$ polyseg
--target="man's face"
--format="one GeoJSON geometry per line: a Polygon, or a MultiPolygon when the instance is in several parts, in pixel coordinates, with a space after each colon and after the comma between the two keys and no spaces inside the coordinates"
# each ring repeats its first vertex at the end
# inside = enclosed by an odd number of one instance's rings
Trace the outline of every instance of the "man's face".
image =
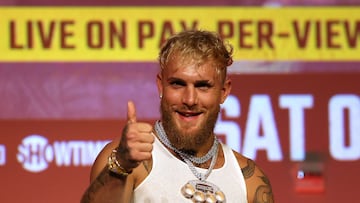
{"type": "Polygon", "coordinates": [[[162,120],[164,128],[170,141],[176,148],[189,151],[198,151],[199,147],[213,139],[207,139],[213,135],[213,131],[220,108],[220,104],[223,103],[230,90],[231,83],[228,79],[224,84],[212,63],[208,62],[200,66],[197,65],[191,61],[184,61],[174,57],[168,64],[168,65],[158,77],[157,81],[160,94],[162,94],[161,105],[162,120]]]}

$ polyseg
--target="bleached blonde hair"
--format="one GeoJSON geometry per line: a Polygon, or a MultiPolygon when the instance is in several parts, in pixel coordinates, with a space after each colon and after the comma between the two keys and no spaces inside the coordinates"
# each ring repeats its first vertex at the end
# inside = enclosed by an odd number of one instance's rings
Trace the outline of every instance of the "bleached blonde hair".
{"type": "Polygon", "coordinates": [[[167,66],[170,60],[174,57],[179,57],[184,61],[191,61],[196,62],[198,66],[199,66],[207,62],[211,61],[220,75],[223,80],[225,79],[227,72],[227,67],[231,65],[233,62],[232,56],[233,52],[233,47],[222,39],[217,33],[208,31],[196,30],[187,30],[176,34],[170,37],[161,48],[158,58],[161,70],[164,70],[167,66]]]}

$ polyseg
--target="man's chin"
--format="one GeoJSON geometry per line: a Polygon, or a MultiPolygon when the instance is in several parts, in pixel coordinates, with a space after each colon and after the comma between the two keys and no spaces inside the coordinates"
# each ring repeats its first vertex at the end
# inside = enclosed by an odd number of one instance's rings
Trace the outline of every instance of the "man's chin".
{"type": "Polygon", "coordinates": [[[177,126],[179,131],[185,136],[190,137],[194,137],[194,135],[199,133],[199,131],[201,131],[199,128],[200,125],[198,123],[194,122],[180,122],[177,126]]]}

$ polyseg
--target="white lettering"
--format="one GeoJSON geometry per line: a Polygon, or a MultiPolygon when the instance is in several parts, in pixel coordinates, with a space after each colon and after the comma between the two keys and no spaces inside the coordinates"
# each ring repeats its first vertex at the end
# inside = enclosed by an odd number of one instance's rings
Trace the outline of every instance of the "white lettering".
{"type": "Polygon", "coordinates": [[[75,166],[79,166],[81,164],[82,158],[82,154],[85,150],[85,142],[81,141],[73,141],[69,142],[70,149],[71,147],[73,157],[72,158],[74,167],[75,166]]]}
{"type": "Polygon", "coordinates": [[[70,166],[71,164],[75,166],[87,166],[92,165],[98,154],[101,150],[109,141],[107,140],[105,141],[74,141],[64,142],[66,141],[58,142],[54,142],[54,150],[56,162],[57,166],[70,166]]]}
{"type": "Polygon", "coordinates": [[[47,158],[50,158],[51,153],[47,153],[48,149],[48,140],[44,137],[40,135],[30,135],[22,140],[22,142],[18,147],[17,160],[22,164],[23,168],[29,171],[34,172],[40,172],[46,169],[47,169],[48,165],[47,158]]]}
{"type": "Polygon", "coordinates": [[[3,165],[7,164],[6,163],[6,147],[4,145],[0,145],[0,166],[3,165]]]}
{"type": "Polygon", "coordinates": [[[312,95],[295,95],[289,94],[291,95],[281,95],[279,101],[281,108],[289,108],[289,125],[290,133],[289,131],[290,137],[290,159],[294,161],[301,161],[305,159],[305,140],[304,109],[313,107],[313,99],[312,95]]]}
{"type": "Polygon", "coordinates": [[[110,142],[110,140],[106,140],[104,141],[89,141],[85,146],[85,148],[82,154],[82,165],[84,166],[88,166],[93,164],[96,158],[99,153],[104,147],[106,144],[110,142]]]}
{"type": "Polygon", "coordinates": [[[70,166],[71,162],[72,149],[68,143],[69,142],[61,141],[57,141],[53,143],[55,158],[56,165],[61,166],[70,166]]]}
{"type": "Polygon", "coordinates": [[[360,159],[360,100],[359,96],[355,95],[347,94],[341,94],[333,96],[330,100],[328,109],[329,113],[329,129],[330,153],[334,159],[348,161],[352,161],[360,159]],[[346,145],[346,135],[344,131],[348,126],[348,131],[349,141],[346,145]],[[346,126],[345,120],[349,120],[346,126]],[[348,114],[348,119],[344,118],[348,114]]]}
{"type": "Polygon", "coordinates": [[[247,119],[246,130],[244,140],[243,154],[248,157],[254,159],[256,158],[256,150],[266,150],[267,152],[268,159],[272,161],[279,161],[283,158],[279,140],[274,118],[272,110],[270,97],[267,95],[255,95],[251,97],[248,115],[247,119]],[[261,128],[263,133],[261,135],[261,128]]]}

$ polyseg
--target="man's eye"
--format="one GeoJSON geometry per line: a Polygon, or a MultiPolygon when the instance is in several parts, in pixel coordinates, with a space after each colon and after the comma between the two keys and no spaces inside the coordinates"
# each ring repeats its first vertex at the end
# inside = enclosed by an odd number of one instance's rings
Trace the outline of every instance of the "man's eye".
{"type": "Polygon", "coordinates": [[[185,85],[184,83],[178,81],[174,81],[170,83],[171,86],[176,87],[181,87],[185,85]]]}
{"type": "Polygon", "coordinates": [[[211,87],[209,86],[201,86],[197,88],[199,88],[199,89],[203,90],[207,90],[211,87]]]}
{"type": "Polygon", "coordinates": [[[200,83],[196,85],[197,88],[203,90],[207,90],[212,87],[211,86],[209,83],[208,83],[200,83]]]}

